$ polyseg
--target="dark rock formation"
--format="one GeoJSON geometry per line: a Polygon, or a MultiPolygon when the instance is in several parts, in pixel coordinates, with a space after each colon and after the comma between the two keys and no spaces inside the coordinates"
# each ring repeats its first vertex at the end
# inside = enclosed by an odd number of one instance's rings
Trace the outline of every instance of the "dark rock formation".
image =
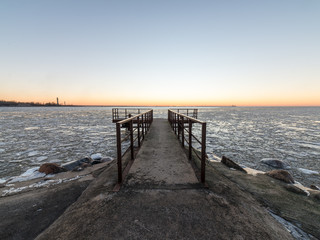
{"type": "Polygon", "coordinates": [[[290,165],[287,163],[280,160],[275,159],[271,159],[271,158],[269,159],[262,159],[260,162],[275,168],[282,169],[290,169],[290,165]]]}
{"type": "Polygon", "coordinates": [[[310,188],[314,190],[320,190],[320,188],[317,186],[312,184],[311,186],[310,184],[310,188]]]}
{"type": "Polygon", "coordinates": [[[42,172],[46,174],[53,174],[61,172],[63,172],[67,171],[64,167],[60,167],[60,166],[54,163],[45,163],[41,165],[39,169],[39,172],[42,172]]]}
{"type": "Polygon", "coordinates": [[[243,168],[236,163],[234,162],[230,159],[224,156],[222,156],[222,160],[221,161],[222,163],[230,168],[231,168],[247,173],[243,168]]]}
{"type": "Polygon", "coordinates": [[[287,186],[283,186],[289,191],[297,194],[308,196],[308,192],[303,190],[298,187],[294,185],[285,185],[287,186]]]}
{"type": "Polygon", "coordinates": [[[79,169],[84,163],[91,164],[92,160],[90,157],[85,157],[85,158],[78,160],[67,163],[63,165],[61,165],[69,171],[75,171],[79,169]]]}
{"type": "Polygon", "coordinates": [[[266,176],[267,175],[271,177],[287,183],[294,183],[294,179],[293,178],[289,172],[285,170],[271,170],[273,171],[266,172],[266,176]]]}

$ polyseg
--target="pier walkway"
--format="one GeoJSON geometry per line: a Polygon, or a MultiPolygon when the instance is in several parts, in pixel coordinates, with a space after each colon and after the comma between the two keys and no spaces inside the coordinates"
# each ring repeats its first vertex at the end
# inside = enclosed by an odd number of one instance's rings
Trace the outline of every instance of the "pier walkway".
{"type": "MultiPolygon", "coordinates": [[[[243,197],[238,188],[233,186],[231,182],[221,183],[221,179],[217,180],[215,188],[204,188],[197,178],[186,154],[166,119],[154,119],[149,132],[146,136],[142,145],[119,191],[112,191],[112,187],[117,182],[108,182],[106,178],[110,177],[117,169],[115,163],[113,169],[106,169],[88,188],[76,202],[57,220],[46,230],[36,239],[291,239],[290,235],[266,213],[258,207],[252,205],[252,197],[243,197]],[[271,226],[265,226],[265,222],[272,222],[271,226]]],[[[212,179],[212,174],[209,173],[209,183],[212,179]]]]}
{"type": "Polygon", "coordinates": [[[198,184],[198,180],[180,144],[166,119],[154,119],[150,130],[130,170],[126,181],[123,187],[135,187],[140,188],[144,186],[148,186],[148,188],[160,188],[161,186],[165,188],[183,185],[198,184]]]}

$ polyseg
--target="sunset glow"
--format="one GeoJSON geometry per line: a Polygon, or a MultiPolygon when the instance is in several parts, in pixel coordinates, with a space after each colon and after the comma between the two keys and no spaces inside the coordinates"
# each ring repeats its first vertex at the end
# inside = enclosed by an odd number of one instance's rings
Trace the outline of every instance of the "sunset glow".
{"type": "Polygon", "coordinates": [[[320,106],[320,1],[308,1],[288,0],[286,1],[157,1],[89,1],[85,2],[73,1],[2,1],[0,11],[0,27],[1,31],[0,46],[0,100],[10,100],[30,102],[54,102],[58,96],[61,103],[77,105],[142,106],[320,106]]]}

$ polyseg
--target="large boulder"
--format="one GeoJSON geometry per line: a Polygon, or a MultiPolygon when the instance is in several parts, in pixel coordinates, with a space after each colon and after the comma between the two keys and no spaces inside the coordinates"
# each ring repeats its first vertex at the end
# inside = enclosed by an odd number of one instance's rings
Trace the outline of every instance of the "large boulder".
{"type": "Polygon", "coordinates": [[[287,163],[280,160],[275,159],[271,158],[264,158],[266,159],[262,159],[260,162],[264,164],[268,165],[274,168],[283,169],[290,169],[290,165],[287,163]]]}
{"type": "Polygon", "coordinates": [[[62,165],[63,167],[69,171],[71,171],[78,170],[80,166],[81,167],[84,166],[86,164],[91,164],[92,160],[90,157],[85,157],[85,158],[78,160],[70,162],[67,163],[62,165]]]}
{"type": "Polygon", "coordinates": [[[222,156],[222,160],[221,161],[222,163],[230,168],[231,168],[247,173],[243,168],[236,163],[234,162],[230,159],[224,156],[222,156]]]}
{"type": "Polygon", "coordinates": [[[289,172],[285,170],[271,170],[273,171],[266,172],[266,176],[267,175],[271,177],[287,183],[294,183],[294,179],[293,178],[289,172]]]}
{"type": "Polygon", "coordinates": [[[65,168],[61,167],[55,163],[45,163],[40,166],[39,171],[40,172],[47,174],[54,174],[67,171],[65,168]]]}

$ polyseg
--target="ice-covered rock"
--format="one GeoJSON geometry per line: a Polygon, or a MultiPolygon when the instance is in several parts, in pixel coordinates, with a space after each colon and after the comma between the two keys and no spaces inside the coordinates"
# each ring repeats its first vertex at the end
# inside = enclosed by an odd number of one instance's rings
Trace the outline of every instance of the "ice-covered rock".
{"type": "Polygon", "coordinates": [[[290,165],[287,163],[277,159],[269,158],[265,158],[260,161],[260,162],[275,168],[282,169],[290,169],[290,165]]]}
{"type": "Polygon", "coordinates": [[[102,154],[100,153],[94,153],[96,154],[92,154],[91,157],[93,160],[101,160],[102,158],[102,154]]]}
{"type": "Polygon", "coordinates": [[[91,164],[92,160],[90,157],[86,157],[84,158],[79,160],[73,161],[67,163],[62,165],[62,167],[68,170],[68,171],[72,171],[77,169],[85,164],[91,164]]]}

